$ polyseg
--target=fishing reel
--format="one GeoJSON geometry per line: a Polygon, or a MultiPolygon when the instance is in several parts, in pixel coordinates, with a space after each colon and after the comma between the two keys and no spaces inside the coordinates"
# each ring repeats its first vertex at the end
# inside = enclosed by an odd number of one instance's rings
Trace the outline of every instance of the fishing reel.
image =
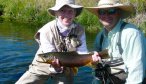
{"type": "Polygon", "coordinates": [[[96,66],[95,73],[95,77],[99,80],[100,80],[105,84],[107,80],[110,76],[110,66],[107,64],[98,63],[96,66]]]}

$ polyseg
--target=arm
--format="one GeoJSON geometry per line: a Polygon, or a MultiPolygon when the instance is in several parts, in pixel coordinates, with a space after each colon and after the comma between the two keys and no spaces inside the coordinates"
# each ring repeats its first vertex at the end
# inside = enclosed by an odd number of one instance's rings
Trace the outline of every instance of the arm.
{"type": "MultiPolygon", "coordinates": [[[[46,31],[44,30],[40,32],[40,41],[39,39],[40,43],[40,47],[43,53],[49,52],[53,52],[56,51],[53,41],[53,37],[51,33],[52,32],[46,32],[49,30],[46,31]]],[[[59,61],[58,59],[54,59],[52,62],[52,63],[49,68],[49,70],[53,73],[59,73],[57,72],[61,73],[63,71],[63,67],[60,66],[59,61]]]]}
{"type": "Polygon", "coordinates": [[[53,37],[51,33],[45,31],[41,31],[43,32],[40,32],[40,47],[41,49],[44,53],[49,52],[56,51],[55,48],[55,47],[53,43],[53,37]],[[49,38],[49,36],[50,36],[50,37],[49,38]]]}
{"type": "Polygon", "coordinates": [[[126,29],[129,31],[127,35],[126,31],[125,34],[121,34],[124,35],[121,37],[125,37],[125,39],[121,38],[124,39],[120,41],[124,41],[122,43],[122,45],[124,45],[123,49],[124,49],[122,56],[125,64],[126,65],[127,73],[128,71],[128,76],[126,80],[126,84],[138,84],[142,83],[142,82],[144,75],[144,66],[143,61],[145,54],[144,52],[143,41],[142,42],[143,37],[140,32],[135,29],[126,29]]]}

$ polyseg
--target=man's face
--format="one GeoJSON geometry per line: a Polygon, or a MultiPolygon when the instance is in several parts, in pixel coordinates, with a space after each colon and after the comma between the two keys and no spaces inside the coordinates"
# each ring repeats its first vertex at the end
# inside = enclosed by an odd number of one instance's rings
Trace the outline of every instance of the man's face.
{"type": "Polygon", "coordinates": [[[56,15],[60,21],[61,21],[64,26],[70,26],[72,23],[75,17],[76,13],[75,9],[72,8],[68,6],[66,6],[62,7],[58,12],[57,10],[56,15]]]}
{"type": "Polygon", "coordinates": [[[117,23],[119,21],[120,13],[119,15],[119,10],[115,8],[108,8],[104,9],[100,9],[98,10],[98,14],[99,20],[105,28],[109,31],[111,31],[117,23]]]}

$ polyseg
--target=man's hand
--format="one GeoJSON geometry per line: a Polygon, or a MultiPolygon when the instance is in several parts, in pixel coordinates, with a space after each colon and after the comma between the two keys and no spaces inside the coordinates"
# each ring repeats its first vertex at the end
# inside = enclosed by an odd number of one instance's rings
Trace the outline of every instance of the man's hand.
{"type": "Polygon", "coordinates": [[[94,54],[92,56],[93,64],[97,64],[97,62],[101,61],[101,57],[100,57],[98,52],[94,51],[94,54]]]}

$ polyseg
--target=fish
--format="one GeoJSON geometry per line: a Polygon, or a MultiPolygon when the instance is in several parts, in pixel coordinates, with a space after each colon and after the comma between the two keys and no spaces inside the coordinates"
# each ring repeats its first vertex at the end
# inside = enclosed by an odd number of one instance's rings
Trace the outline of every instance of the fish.
{"type": "MultiPolygon", "coordinates": [[[[37,55],[44,61],[40,61],[38,62],[51,64],[51,62],[55,59],[59,59],[59,62],[61,66],[70,67],[79,67],[84,66],[88,64],[93,62],[92,57],[92,55],[95,53],[91,52],[87,54],[79,54],[75,51],[71,51],[67,52],[51,52],[39,54],[37,55]]],[[[109,58],[108,54],[108,50],[106,50],[108,49],[104,50],[100,52],[98,52],[100,57],[102,58],[100,59],[104,59],[109,58]]]]}

